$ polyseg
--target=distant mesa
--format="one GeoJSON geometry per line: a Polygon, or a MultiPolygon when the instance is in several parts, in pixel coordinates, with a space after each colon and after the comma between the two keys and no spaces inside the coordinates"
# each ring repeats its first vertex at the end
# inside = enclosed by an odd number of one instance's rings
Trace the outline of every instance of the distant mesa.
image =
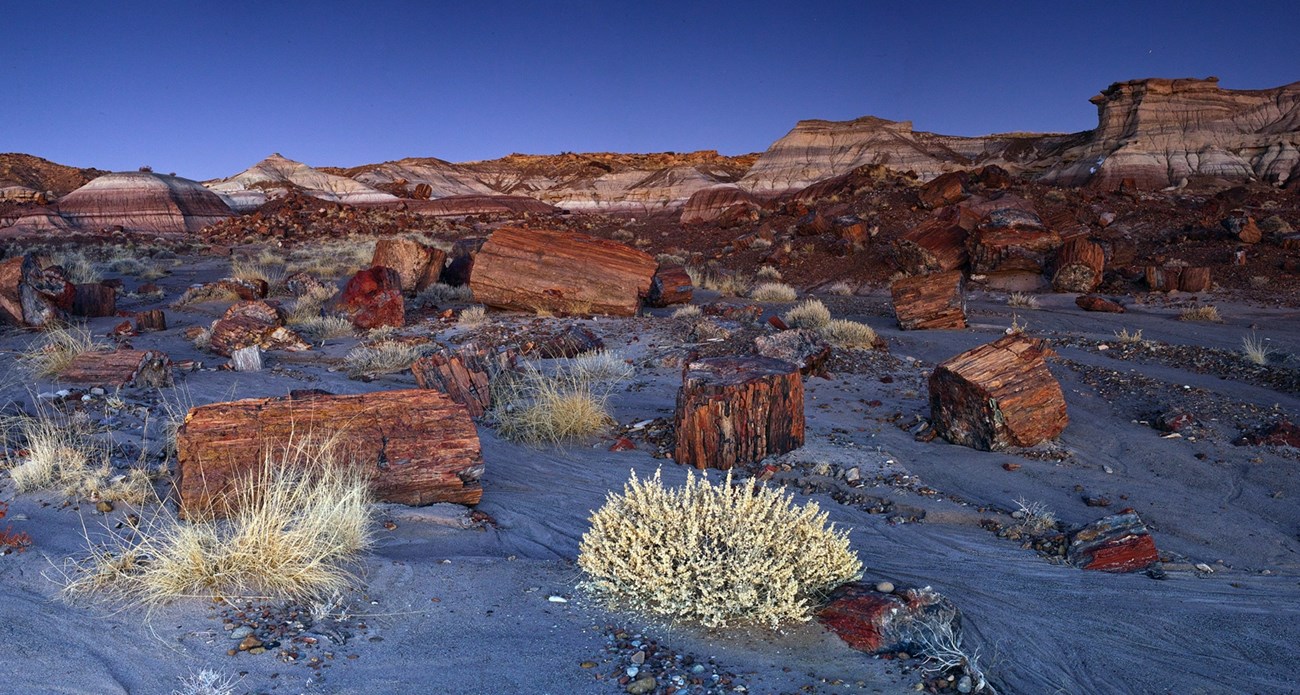
{"type": "Polygon", "coordinates": [[[348,204],[382,202],[395,202],[397,197],[373,188],[354,179],[324,172],[275,153],[244,171],[228,178],[204,183],[208,188],[223,198],[230,208],[238,212],[246,212],[258,208],[271,198],[284,196],[291,192],[297,192],[323,200],[348,204]]]}
{"type": "Polygon", "coordinates": [[[208,225],[233,216],[232,210],[217,196],[195,181],[175,176],[142,171],[115,173],[102,176],[63,197],[58,203],[58,213],[73,226],[85,231],[97,231],[119,226],[132,231],[156,233],[194,233],[208,225]]]}

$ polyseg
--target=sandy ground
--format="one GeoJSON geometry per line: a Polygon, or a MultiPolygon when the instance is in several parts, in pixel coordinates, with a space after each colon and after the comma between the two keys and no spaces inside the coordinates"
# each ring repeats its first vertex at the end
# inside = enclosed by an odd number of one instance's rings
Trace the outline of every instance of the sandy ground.
{"type": "MultiPolygon", "coordinates": [[[[1235,351],[1252,326],[1275,347],[1275,368],[1300,370],[1300,312],[1220,303],[1224,324],[1179,323],[1173,306],[1133,303],[1124,315],[1085,314],[1066,296],[1042,296],[1042,308],[1013,310],[1031,333],[1051,339],[1059,356],[1051,366],[1065,389],[1071,422],[1057,443],[1028,452],[982,453],[942,442],[919,443],[905,425],[929,414],[923,377],[938,361],[1001,335],[1013,318],[1004,296],[976,291],[970,301],[970,330],[899,333],[880,294],[826,300],[836,314],[870,322],[890,343],[890,354],[861,361],[862,368],[808,381],[808,445],[782,459],[794,469],[781,477],[798,499],[816,499],[850,535],[870,579],[934,587],[961,608],[968,639],[1002,693],[1299,693],[1300,625],[1300,458],[1295,450],[1233,446],[1241,424],[1279,411],[1300,416],[1300,395],[1148,359],[1118,359],[1096,344],[1113,344],[1116,329],[1142,330],[1144,339],[1235,351]],[[1055,563],[979,527],[981,518],[1005,519],[1019,498],[1044,502],[1069,526],[1130,506],[1143,516],[1167,560],[1164,579],[1088,572],[1055,563]],[[867,484],[856,490],[890,501],[893,511],[881,515],[835,501],[826,491],[846,484],[805,472],[816,463],[861,466],[867,484]],[[1202,423],[1195,434],[1169,440],[1145,423],[1154,404],[1188,404],[1202,423]],[[877,482],[871,471],[911,475],[908,484],[877,482]],[[1086,506],[1085,493],[1114,499],[1109,510],[1086,506]],[[1110,386],[1095,386],[1088,376],[1111,374],[1110,386]]],[[[291,665],[268,654],[227,656],[233,643],[222,630],[222,607],[201,599],[181,600],[156,612],[61,597],[59,580],[67,559],[85,555],[85,538],[132,510],[121,508],[105,516],[52,491],[19,496],[0,474],[0,500],[11,500],[9,520],[34,538],[30,551],[0,557],[0,641],[9,653],[0,663],[0,693],[167,693],[202,667],[238,678],[237,693],[619,693],[624,688],[610,681],[627,663],[606,650],[610,633],[622,629],[710,663],[707,673],[726,672],[750,693],[912,693],[921,676],[900,664],[856,653],[814,622],[777,631],[715,631],[652,623],[596,605],[577,591],[576,551],[589,514],[634,471],[680,483],[686,473],[642,440],[635,451],[610,453],[609,439],[557,449],[520,447],[480,427],[487,469],[482,509],[498,523],[486,529],[453,528],[445,512],[384,507],[378,516],[394,523],[359,567],[364,582],[334,611],[338,630],[291,665]]],[[[202,403],[317,387],[344,394],[414,386],[409,373],[356,382],[329,368],[357,341],[345,338],[303,355],[267,354],[268,370],[253,375],[207,370],[180,375],[168,398],[202,403]]],[[[679,373],[656,358],[674,339],[675,325],[658,310],[659,318],[585,322],[639,365],[637,377],[613,402],[620,424],[670,416],[679,373]]],[[[223,359],[196,351],[180,335],[186,327],[211,322],[223,304],[168,310],[169,329],[132,342],[216,367],[223,359]]],[[[222,264],[202,259],[159,282],[168,296],[155,302],[124,301],[125,310],[162,306],[194,280],[215,277],[222,264]]],[[[59,384],[9,384],[0,399],[26,402],[59,384]]],[[[0,337],[5,363],[35,336],[11,331],[0,337]]],[[[117,321],[97,318],[91,329],[105,333],[117,321]]],[[[136,393],[128,398],[155,403],[159,395],[136,393]]],[[[119,439],[139,441],[140,431],[122,431],[119,439]]],[[[497,323],[532,319],[493,314],[497,323]]]]}

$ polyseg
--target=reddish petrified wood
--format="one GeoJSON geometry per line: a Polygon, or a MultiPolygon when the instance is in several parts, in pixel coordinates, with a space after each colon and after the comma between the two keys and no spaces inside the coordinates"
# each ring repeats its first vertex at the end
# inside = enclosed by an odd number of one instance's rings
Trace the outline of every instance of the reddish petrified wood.
{"type": "Polygon", "coordinates": [[[1083,295],[1076,298],[1075,304],[1086,311],[1113,313],[1125,313],[1124,307],[1118,303],[1096,295],[1083,295]]]}
{"type": "Polygon", "coordinates": [[[1206,267],[1187,267],[1182,269],[1178,279],[1178,290],[1185,292],[1202,292],[1210,289],[1212,285],[1211,272],[1210,268],[1206,267]]]}
{"type": "Polygon", "coordinates": [[[805,375],[823,373],[824,364],[831,354],[832,350],[831,346],[823,340],[817,332],[805,329],[783,329],[778,333],[760,336],[755,339],[756,352],[761,356],[785,361],[795,365],[805,375]]]}
{"type": "Polygon", "coordinates": [[[172,385],[170,361],[165,353],[151,350],[117,350],[106,352],[91,352],[78,355],[59,375],[61,381],[113,388],[132,386],[156,388],[172,385]]]}
{"type": "Polygon", "coordinates": [[[1075,237],[1066,241],[1057,252],[1051,282],[1053,289],[1058,292],[1088,293],[1094,290],[1102,282],[1105,263],[1105,252],[1103,247],[1084,237],[1075,237]]]}
{"type": "Polygon", "coordinates": [[[527,338],[518,342],[517,347],[519,353],[545,359],[564,358],[571,358],[583,353],[604,349],[603,340],[590,330],[578,325],[566,325],[558,329],[540,329],[528,334],[527,338]]]}
{"type": "Polygon", "coordinates": [[[788,362],[764,357],[720,357],[693,361],[687,365],[676,401],[675,425],[676,437],[675,459],[678,463],[703,468],[729,469],[736,465],[760,460],[770,455],[788,452],[803,445],[805,424],[803,406],[804,388],[798,369],[788,362]]]}
{"type": "Polygon", "coordinates": [[[1108,516],[1091,523],[1073,534],[1067,550],[1067,561],[1083,569],[1111,572],[1132,572],[1147,568],[1158,560],[1157,548],[1149,532],[1137,514],[1130,509],[1119,514],[1108,516]]]}
{"type": "Polygon", "coordinates": [[[395,270],[380,265],[356,273],[349,281],[334,304],[334,310],[348,318],[358,329],[367,330],[383,326],[402,327],[405,323],[405,312],[400,278],[395,270]]]}
{"type": "Polygon", "coordinates": [[[1167,292],[1179,289],[1183,268],[1179,266],[1147,266],[1144,271],[1145,280],[1150,290],[1167,292]]]}
{"type": "Polygon", "coordinates": [[[964,284],[964,277],[960,270],[898,279],[890,286],[895,313],[901,328],[905,330],[930,329],[962,329],[966,327],[964,284]]]}
{"type": "Polygon", "coordinates": [[[1258,446],[1262,445],[1277,446],[1287,446],[1300,449],[1300,427],[1289,420],[1284,419],[1279,421],[1266,425],[1252,432],[1247,433],[1233,442],[1236,446],[1258,446]]]}
{"type": "Polygon", "coordinates": [[[1226,231],[1242,243],[1251,244],[1258,243],[1262,238],[1262,233],[1253,217],[1242,214],[1226,217],[1221,224],[1226,231]]]}
{"type": "Polygon", "coordinates": [[[301,297],[314,292],[323,291],[329,286],[315,276],[305,272],[298,272],[289,276],[285,282],[286,288],[296,297],[301,297]]]}
{"type": "Polygon", "coordinates": [[[135,329],[140,332],[166,330],[167,326],[165,314],[163,310],[159,309],[140,311],[135,314],[135,329]]]}
{"type": "Polygon", "coordinates": [[[40,327],[64,318],[64,312],[72,307],[76,291],[74,286],[66,281],[56,269],[44,270],[34,255],[29,253],[0,262],[0,318],[19,326],[40,327]]]}
{"type": "Polygon", "coordinates": [[[331,440],[340,463],[359,468],[371,477],[371,488],[377,500],[413,505],[447,502],[471,505],[481,500],[484,463],[475,427],[465,407],[436,391],[415,389],[350,395],[332,395],[320,392],[296,393],[286,397],[217,403],[191,409],[177,435],[177,481],[181,512],[187,519],[211,512],[221,517],[232,510],[235,486],[293,443],[331,440]]]}
{"type": "Polygon", "coordinates": [[[964,208],[952,207],[939,212],[910,230],[894,244],[894,260],[902,270],[911,274],[922,274],[951,271],[963,268],[968,261],[967,240],[978,219],[964,208]]]}
{"type": "Polygon", "coordinates": [[[922,186],[918,191],[918,197],[924,207],[932,209],[959,202],[968,196],[967,187],[969,176],[964,172],[950,172],[941,175],[922,186]]]}
{"type": "Polygon", "coordinates": [[[116,292],[114,288],[100,283],[75,284],[75,296],[72,308],[73,315],[88,317],[99,317],[112,316],[116,314],[116,292]]]}
{"type": "Polygon", "coordinates": [[[953,443],[988,451],[1014,446],[1031,446],[1059,435],[1069,422],[1061,386],[1048,370],[1044,357],[1049,352],[1043,341],[1016,333],[957,355],[938,365],[928,380],[933,424],[938,434],[953,443]]]}
{"type": "Polygon", "coordinates": [[[411,370],[419,387],[423,389],[434,389],[445,393],[455,402],[465,406],[471,417],[481,417],[491,406],[491,395],[490,382],[500,373],[515,369],[517,355],[513,350],[497,351],[486,349],[470,343],[453,352],[445,349],[422,357],[412,364],[411,370]]]}
{"type": "Polygon", "coordinates": [[[258,300],[239,302],[231,306],[213,326],[209,338],[209,349],[216,354],[229,357],[237,350],[253,346],[268,350],[306,351],[310,347],[298,334],[284,326],[284,317],[277,303],[258,300]]]}
{"type": "Polygon", "coordinates": [[[905,589],[890,593],[881,593],[868,583],[855,582],[841,585],[831,593],[825,605],[816,612],[815,618],[854,649],[872,654],[882,654],[903,651],[914,651],[912,641],[916,634],[907,628],[919,621],[939,629],[946,624],[956,634],[960,620],[960,613],[951,602],[933,590],[923,589],[905,589]]]}
{"type": "Polygon", "coordinates": [[[495,231],[476,256],[470,284],[475,300],[490,306],[527,311],[543,310],[561,314],[584,314],[635,315],[648,291],[658,264],[648,254],[619,243],[578,233],[504,228],[495,231]]]}
{"type": "Polygon", "coordinates": [[[432,196],[433,190],[430,184],[422,182],[416,185],[412,193],[412,198],[419,200],[429,200],[432,196]]]}
{"type": "Polygon", "coordinates": [[[1018,208],[1003,208],[988,213],[968,239],[967,243],[972,273],[995,274],[1028,272],[1042,273],[1047,265],[1047,261],[1061,244],[1059,235],[1048,229],[1034,213],[1018,208]]]}
{"type": "Polygon", "coordinates": [[[427,287],[438,282],[446,259],[446,252],[405,237],[390,237],[377,240],[370,266],[390,267],[398,273],[402,291],[409,294],[421,291],[427,287]]]}
{"type": "Polygon", "coordinates": [[[646,305],[654,307],[663,307],[678,304],[690,303],[693,295],[693,283],[688,273],[681,266],[663,266],[658,269],[652,279],[649,291],[646,297],[646,305]]]}

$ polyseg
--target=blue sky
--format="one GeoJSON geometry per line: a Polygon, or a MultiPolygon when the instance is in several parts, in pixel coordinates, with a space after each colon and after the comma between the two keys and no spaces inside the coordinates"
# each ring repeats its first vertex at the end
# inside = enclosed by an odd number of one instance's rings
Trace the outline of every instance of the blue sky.
{"type": "Polygon", "coordinates": [[[1095,126],[1096,111],[1086,100],[1114,81],[1146,77],[1219,77],[1226,88],[1265,88],[1300,80],[1300,3],[923,3],[839,2],[781,3],[756,1],[741,3],[497,2],[133,3],[8,3],[0,60],[5,75],[0,102],[0,151],[26,152],[67,164],[122,170],[146,165],[200,179],[232,175],[274,151],[310,164],[346,166],[412,156],[435,156],[454,161],[495,158],[512,152],[718,150],[728,155],[763,150],[802,118],[849,119],[864,115],[913,120],[917,129],[967,135],[1009,131],[1079,131],[1095,126]]]}

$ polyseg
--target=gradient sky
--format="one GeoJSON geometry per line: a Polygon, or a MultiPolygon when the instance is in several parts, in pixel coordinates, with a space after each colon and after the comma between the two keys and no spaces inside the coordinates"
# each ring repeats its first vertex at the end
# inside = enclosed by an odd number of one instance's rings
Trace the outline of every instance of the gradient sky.
{"type": "Polygon", "coordinates": [[[868,114],[914,122],[916,129],[968,135],[1010,131],[1080,131],[1096,125],[1096,110],[1086,100],[1114,81],[1146,77],[1219,77],[1226,88],[1266,88],[1300,80],[1300,2],[1119,3],[1038,1],[1021,3],[829,2],[374,2],[343,2],[0,3],[7,8],[0,48],[0,150],[34,154],[61,163],[124,171],[144,165],[198,179],[229,176],[275,151],[313,165],[347,166],[413,156],[434,156],[453,161],[495,158],[512,152],[718,150],[729,155],[762,150],[804,118],[849,119],[868,114]]]}

